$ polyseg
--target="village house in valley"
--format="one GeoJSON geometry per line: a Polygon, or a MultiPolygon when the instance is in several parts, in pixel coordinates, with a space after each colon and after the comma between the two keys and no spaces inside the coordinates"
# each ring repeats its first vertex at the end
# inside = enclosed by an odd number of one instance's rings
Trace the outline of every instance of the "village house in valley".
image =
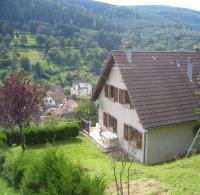
{"type": "Polygon", "coordinates": [[[62,117],[65,118],[71,118],[73,117],[73,113],[74,109],[78,106],[78,102],[72,99],[69,99],[65,97],[64,90],[65,89],[60,86],[52,86],[48,92],[47,91],[47,95],[44,99],[45,110],[45,114],[51,113],[62,117]]]}
{"type": "Polygon", "coordinates": [[[50,90],[47,93],[47,95],[44,100],[44,103],[46,107],[52,107],[57,106],[63,103],[65,99],[64,88],[63,88],[60,86],[52,86],[50,90]]]}
{"type": "Polygon", "coordinates": [[[123,147],[127,152],[130,145],[136,150],[135,156],[138,161],[145,164],[155,164],[179,157],[187,151],[194,138],[194,128],[197,124],[198,117],[194,114],[198,104],[199,97],[195,94],[197,80],[196,79],[200,72],[200,54],[198,51],[192,52],[133,52],[130,44],[126,44],[125,50],[116,51],[112,51],[109,56],[106,64],[94,91],[92,97],[98,108],[98,122],[101,134],[108,131],[116,135],[119,141],[123,143],[123,147]]]}
{"type": "Polygon", "coordinates": [[[80,80],[76,80],[78,81],[74,81],[71,88],[71,95],[75,95],[79,97],[83,96],[81,97],[83,97],[91,95],[92,89],[92,85],[87,82],[88,81],[80,80]]]}

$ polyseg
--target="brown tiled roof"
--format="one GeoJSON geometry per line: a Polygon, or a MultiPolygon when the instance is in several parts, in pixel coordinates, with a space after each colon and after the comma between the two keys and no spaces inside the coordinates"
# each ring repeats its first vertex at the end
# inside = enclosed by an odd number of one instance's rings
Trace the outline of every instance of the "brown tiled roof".
{"type": "Polygon", "coordinates": [[[54,86],[50,88],[52,89],[51,90],[47,92],[47,95],[54,99],[55,100],[60,100],[65,98],[64,90],[65,89],[60,86],[54,86]]]}
{"type": "Polygon", "coordinates": [[[200,53],[194,52],[133,52],[133,63],[128,62],[124,51],[113,51],[94,91],[93,96],[93,100],[97,99],[100,92],[105,81],[105,77],[104,72],[108,75],[111,68],[114,63],[118,65],[129,94],[132,101],[138,114],[143,127],[147,129],[150,128],[164,126],[172,124],[187,122],[199,119],[195,114],[195,110],[198,104],[199,97],[194,93],[197,88],[197,77],[200,73],[200,53]],[[187,60],[189,57],[193,59],[193,82],[189,81],[186,73],[187,69],[187,60]],[[110,63],[110,62],[113,57],[114,62],[110,63]],[[180,67],[177,66],[177,60],[180,65],[180,67]]]}

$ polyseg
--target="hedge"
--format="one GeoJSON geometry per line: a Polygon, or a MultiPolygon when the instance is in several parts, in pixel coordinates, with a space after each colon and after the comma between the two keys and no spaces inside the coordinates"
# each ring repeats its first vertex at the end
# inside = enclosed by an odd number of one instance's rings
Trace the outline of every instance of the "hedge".
{"type": "MultiPolygon", "coordinates": [[[[25,142],[27,144],[25,145],[41,144],[58,140],[62,140],[67,139],[78,136],[79,134],[79,125],[76,123],[61,123],[61,124],[53,126],[51,125],[45,125],[40,127],[36,127],[27,129],[24,129],[25,142]]],[[[14,144],[18,144],[20,143],[20,139],[19,132],[17,131],[10,131],[6,133],[7,137],[7,144],[10,145],[14,144]]]]}

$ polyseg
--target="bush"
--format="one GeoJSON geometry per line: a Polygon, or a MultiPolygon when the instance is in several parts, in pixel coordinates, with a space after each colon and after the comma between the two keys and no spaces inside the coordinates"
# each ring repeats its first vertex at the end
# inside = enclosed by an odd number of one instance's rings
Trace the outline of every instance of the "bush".
{"type": "Polygon", "coordinates": [[[23,177],[24,176],[25,166],[27,163],[27,159],[25,159],[23,155],[16,153],[12,152],[7,153],[7,155],[5,157],[4,164],[3,162],[2,169],[2,176],[6,179],[8,183],[14,187],[19,188],[20,185],[23,177]]]}
{"type": "MultiPolygon", "coordinates": [[[[61,123],[61,124],[53,126],[47,124],[41,127],[37,127],[26,129],[24,129],[24,131],[25,141],[26,145],[39,144],[41,144],[54,141],[67,139],[78,136],[79,134],[79,125],[76,123],[61,123]]],[[[20,143],[20,139],[19,132],[13,131],[15,132],[12,131],[8,132],[7,133],[7,144],[10,145],[14,144],[18,144],[20,143]]]]}
{"type": "Polygon", "coordinates": [[[35,163],[30,169],[26,171],[25,176],[22,183],[21,190],[22,194],[29,195],[39,194],[70,195],[100,195],[104,194],[106,186],[103,178],[101,177],[91,177],[86,173],[85,173],[81,167],[72,163],[69,159],[65,157],[63,153],[54,149],[50,149],[44,154],[42,159],[39,163],[35,163]]]}
{"type": "Polygon", "coordinates": [[[3,131],[6,133],[6,143],[9,147],[10,146],[13,144],[20,144],[20,136],[19,132],[15,129],[7,129],[3,131]]]}
{"type": "Polygon", "coordinates": [[[6,140],[6,135],[1,129],[0,132],[0,147],[1,147],[5,144],[6,140]]]}
{"type": "Polygon", "coordinates": [[[3,169],[3,165],[5,162],[6,156],[6,152],[2,150],[0,150],[0,175],[2,173],[3,169]]]}

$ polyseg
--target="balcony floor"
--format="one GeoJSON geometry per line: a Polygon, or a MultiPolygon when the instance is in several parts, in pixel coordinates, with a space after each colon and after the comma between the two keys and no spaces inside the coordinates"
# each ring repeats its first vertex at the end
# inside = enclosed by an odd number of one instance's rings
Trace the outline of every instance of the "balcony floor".
{"type": "Polygon", "coordinates": [[[104,139],[102,135],[101,137],[100,131],[100,127],[98,125],[95,127],[90,127],[89,136],[89,137],[93,139],[93,141],[94,141],[103,148],[103,149],[108,150],[113,147],[115,147],[115,144],[109,144],[112,143],[113,140],[117,140],[117,134],[115,138],[116,139],[110,138],[105,139],[105,136],[104,139]]]}

